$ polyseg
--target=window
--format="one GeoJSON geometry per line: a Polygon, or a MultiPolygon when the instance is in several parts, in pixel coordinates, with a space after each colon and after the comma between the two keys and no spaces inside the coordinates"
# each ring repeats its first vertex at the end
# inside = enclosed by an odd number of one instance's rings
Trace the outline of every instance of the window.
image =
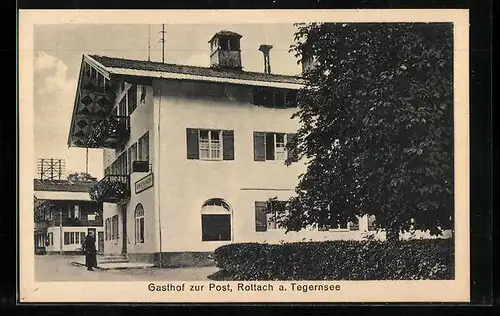
{"type": "Polygon", "coordinates": [[[131,159],[131,148],[130,146],[127,150],[127,170],[126,174],[131,174],[132,172],[131,164],[132,166],[131,159]]]}
{"type": "Polygon", "coordinates": [[[111,167],[111,174],[124,175],[128,174],[129,167],[128,164],[128,151],[123,151],[118,157],[112,164],[111,167]]]}
{"type": "Polygon", "coordinates": [[[265,232],[263,231],[278,229],[277,220],[284,212],[284,207],[285,201],[275,201],[271,203],[266,202],[262,201],[255,201],[255,230],[258,232],[265,232]],[[277,205],[275,206],[273,210],[273,205],[277,205]]]}
{"type": "Polygon", "coordinates": [[[220,37],[219,42],[219,46],[221,50],[225,51],[229,50],[229,39],[226,37],[220,37]]]}
{"type": "Polygon", "coordinates": [[[131,85],[131,86],[127,92],[128,113],[130,115],[133,113],[137,106],[137,86],[135,85],[131,85]]]}
{"type": "Polygon", "coordinates": [[[375,225],[376,220],[375,215],[369,215],[368,218],[368,229],[369,231],[373,231],[376,230],[376,223],[375,225]]]}
{"type": "Polygon", "coordinates": [[[221,141],[222,135],[222,131],[210,130],[199,130],[199,149],[200,151],[199,156],[201,160],[217,160],[222,158],[221,141]]]}
{"type": "Polygon", "coordinates": [[[138,157],[137,157],[139,161],[149,161],[149,132],[146,132],[138,141],[138,157]]]}
{"type": "Polygon", "coordinates": [[[187,137],[187,159],[212,160],[234,160],[234,132],[231,130],[218,130],[196,129],[186,128],[187,137]]]}
{"type": "Polygon", "coordinates": [[[118,108],[118,115],[121,116],[125,116],[127,115],[126,110],[126,98],[124,97],[120,100],[118,108]]]}
{"type": "Polygon", "coordinates": [[[68,206],[68,218],[76,218],[76,219],[80,218],[80,210],[79,205],[76,205],[72,206],[68,206]]]}
{"type": "Polygon", "coordinates": [[[358,231],[359,229],[359,220],[356,216],[356,219],[354,220],[349,221],[348,224],[349,230],[354,231],[358,231]]]}
{"type": "Polygon", "coordinates": [[[277,160],[281,161],[285,160],[288,156],[292,162],[297,161],[297,154],[296,149],[291,150],[287,152],[285,146],[287,142],[294,142],[295,134],[276,133],[262,132],[254,132],[254,160],[256,161],[277,160]]]}
{"type": "Polygon", "coordinates": [[[118,215],[115,215],[111,217],[111,225],[110,238],[111,240],[115,240],[119,238],[119,233],[118,228],[119,230],[118,221],[118,215]]]}
{"type": "Polygon", "coordinates": [[[231,241],[231,209],[228,203],[222,199],[218,198],[214,198],[205,202],[202,207],[202,213],[201,217],[202,223],[202,241],[231,241]]]}
{"type": "Polygon", "coordinates": [[[53,246],[53,233],[51,232],[50,231],[47,235],[46,240],[47,238],[47,245],[49,246],[53,246]]]}
{"type": "Polygon", "coordinates": [[[238,38],[230,38],[229,41],[229,50],[237,51],[240,50],[240,43],[238,38]]]}
{"type": "Polygon", "coordinates": [[[347,218],[345,218],[339,213],[334,210],[330,210],[330,208],[328,205],[329,216],[327,220],[330,224],[323,225],[318,227],[318,230],[322,231],[335,230],[343,229],[344,230],[348,228],[348,223],[347,218]]]}
{"type": "Polygon", "coordinates": [[[130,172],[132,173],[133,170],[132,169],[133,161],[136,161],[137,159],[137,143],[134,143],[130,148],[131,153],[129,158],[130,172]]]}
{"type": "Polygon", "coordinates": [[[106,240],[110,240],[111,238],[111,218],[107,218],[105,221],[105,238],[106,240]]]}
{"type": "Polygon", "coordinates": [[[126,153],[127,157],[127,174],[131,174],[133,170],[132,169],[133,161],[137,160],[137,143],[134,143],[133,145],[128,148],[126,153]]]}
{"type": "Polygon", "coordinates": [[[79,244],[84,241],[85,235],[85,233],[77,232],[64,232],[64,244],[66,245],[79,244]]]}
{"type": "Polygon", "coordinates": [[[253,94],[253,104],[270,108],[282,109],[289,108],[293,108],[297,106],[297,91],[293,90],[280,89],[276,89],[260,87],[255,87],[253,94]]]}
{"type": "Polygon", "coordinates": [[[140,203],[136,206],[135,213],[135,240],[136,244],[144,243],[144,209],[141,203],[140,203]]]}

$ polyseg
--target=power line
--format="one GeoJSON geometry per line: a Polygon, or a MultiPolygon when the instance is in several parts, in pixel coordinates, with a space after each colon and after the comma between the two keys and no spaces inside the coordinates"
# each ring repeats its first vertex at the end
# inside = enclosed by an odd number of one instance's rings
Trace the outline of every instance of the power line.
{"type": "Polygon", "coordinates": [[[165,32],[166,34],[165,28],[165,24],[162,24],[162,32],[161,30],[162,37],[160,41],[161,41],[162,45],[162,63],[166,62],[165,61],[164,59],[165,49],[165,32]]]}
{"type": "Polygon", "coordinates": [[[150,61],[151,57],[151,40],[150,29],[150,25],[148,25],[148,61],[150,61]]]}

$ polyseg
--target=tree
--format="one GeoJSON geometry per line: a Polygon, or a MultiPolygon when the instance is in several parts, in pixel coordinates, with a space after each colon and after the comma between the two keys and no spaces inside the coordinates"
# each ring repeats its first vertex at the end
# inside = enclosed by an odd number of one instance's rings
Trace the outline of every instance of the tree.
{"type": "Polygon", "coordinates": [[[51,200],[46,200],[36,199],[36,197],[35,196],[34,203],[34,218],[35,222],[39,222],[45,220],[46,220],[48,214],[57,207],[55,202],[51,200]]]}
{"type": "Polygon", "coordinates": [[[94,182],[98,180],[96,178],[91,176],[90,174],[82,172],[79,173],[77,172],[73,173],[72,173],[67,176],[67,180],[73,182],[94,182]]]}
{"type": "Polygon", "coordinates": [[[313,225],[335,225],[340,220],[355,220],[356,216],[375,215],[377,227],[386,229],[388,240],[398,240],[400,231],[408,231],[413,220],[415,229],[429,230],[432,235],[452,227],[453,205],[452,166],[453,68],[452,24],[441,23],[351,23],[322,23],[318,24],[300,24],[295,35],[295,43],[291,48],[300,61],[314,56],[314,66],[303,74],[306,83],[298,98],[299,108],[294,117],[299,117],[301,123],[296,144],[299,156],[307,161],[307,170],[299,179],[295,197],[291,198],[286,205],[289,215],[279,223],[290,231],[313,225]]]}

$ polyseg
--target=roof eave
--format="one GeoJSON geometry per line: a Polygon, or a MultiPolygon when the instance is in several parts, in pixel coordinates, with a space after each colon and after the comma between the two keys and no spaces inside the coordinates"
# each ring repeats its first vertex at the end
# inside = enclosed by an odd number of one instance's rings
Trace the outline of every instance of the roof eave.
{"type": "Polygon", "coordinates": [[[72,137],[74,129],[75,117],[77,109],[78,95],[78,93],[81,82],[83,71],[82,67],[84,66],[85,56],[84,54],[81,59],[80,69],[79,76],[76,88],[74,101],[72,114],[71,118],[70,129],[68,136],[68,148],[72,146],[72,137]]]}
{"type": "Polygon", "coordinates": [[[264,86],[282,88],[300,89],[304,86],[303,82],[272,81],[268,81],[245,79],[230,78],[198,75],[178,73],[176,72],[160,71],[142,70],[126,68],[112,68],[108,68],[109,72],[115,75],[124,75],[140,77],[171,79],[183,80],[202,81],[235,84],[257,86],[264,86]]]}
{"type": "Polygon", "coordinates": [[[77,110],[78,104],[79,92],[82,79],[84,71],[84,63],[87,63],[100,70],[106,79],[110,80],[110,73],[105,66],[98,62],[87,54],[83,54],[82,56],[78,80],[75,93],[75,97],[73,106],[73,110],[71,120],[70,129],[67,142],[68,148],[72,146],[72,137],[74,129],[75,118],[77,110]]]}

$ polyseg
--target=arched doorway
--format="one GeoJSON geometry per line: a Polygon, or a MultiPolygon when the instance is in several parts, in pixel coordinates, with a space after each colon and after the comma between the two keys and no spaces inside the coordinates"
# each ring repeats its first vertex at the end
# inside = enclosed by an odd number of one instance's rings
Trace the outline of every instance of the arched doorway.
{"type": "Polygon", "coordinates": [[[226,200],[219,198],[212,198],[203,203],[201,210],[202,230],[202,241],[231,241],[231,223],[232,209],[226,200]]]}

